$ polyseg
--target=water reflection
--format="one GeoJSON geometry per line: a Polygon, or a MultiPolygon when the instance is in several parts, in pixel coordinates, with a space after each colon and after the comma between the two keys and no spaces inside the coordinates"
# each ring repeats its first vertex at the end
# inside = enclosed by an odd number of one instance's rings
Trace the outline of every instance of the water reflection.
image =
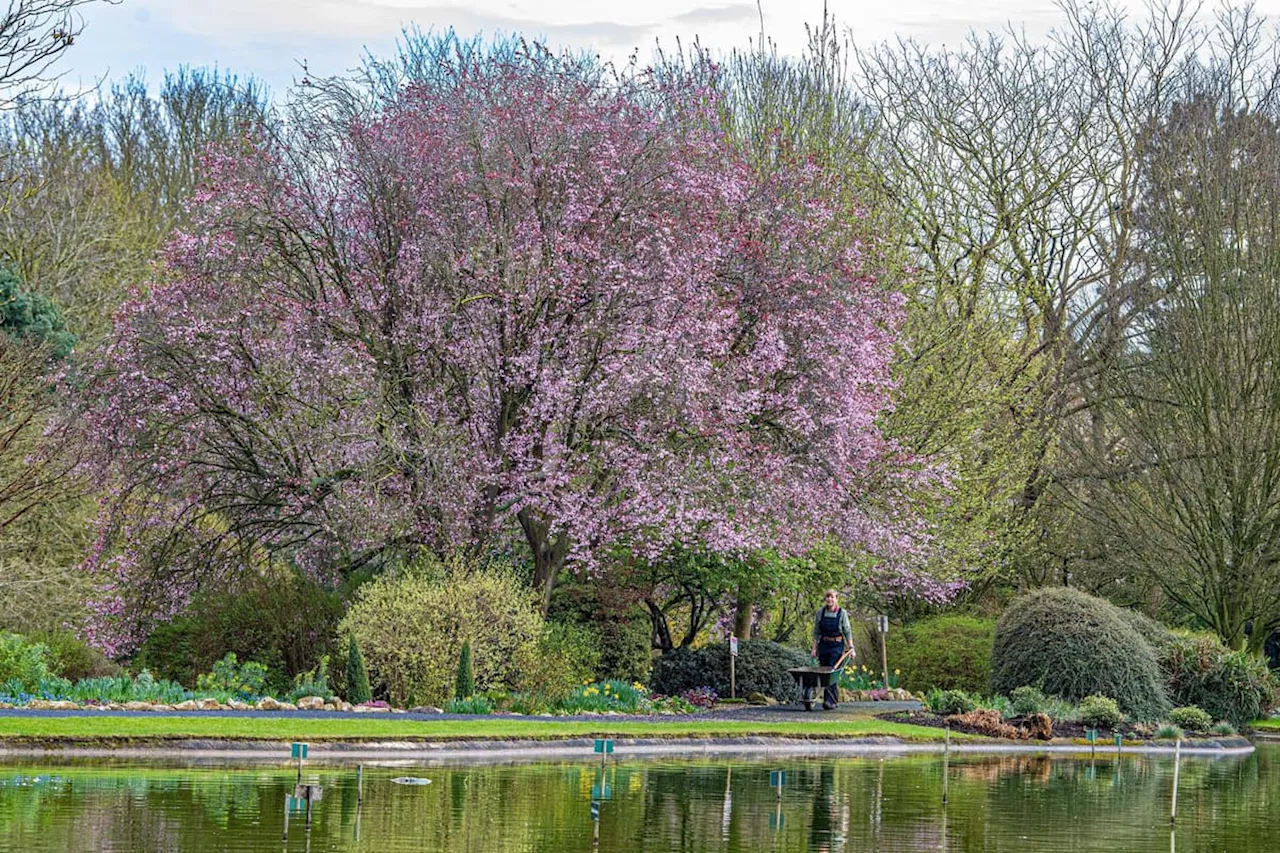
{"type": "Polygon", "coordinates": [[[0,764],[0,850],[318,851],[668,851],[823,851],[1116,851],[1260,851],[1274,849],[1280,837],[1278,747],[1264,747],[1255,755],[1239,758],[1182,760],[1177,827],[1170,833],[1168,814],[1174,764],[1170,758],[1097,756],[1096,760],[1026,755],[875,758],[720,763],[705,761],[644,763],[623,761],[497,766],[365,767],[309,766],[300,780],[291,766],[245,769],[117,764],[0,764]],[[769,771],[786,768],[782,797],[770,786],[769,771]],[[395,784],[402,777],[429,777],[430,785],[395,784]],[[311,790],[311,832],[305,830],[306,791],[311,790]],[[302,794],[303,810],[289,810],[290,799],[302,794]]]}

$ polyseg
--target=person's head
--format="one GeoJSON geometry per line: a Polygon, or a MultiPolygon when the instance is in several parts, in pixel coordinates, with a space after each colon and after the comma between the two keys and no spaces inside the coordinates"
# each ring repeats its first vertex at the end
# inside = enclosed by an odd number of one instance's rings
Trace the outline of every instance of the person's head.
{"type": "Polygon", "coordinates": [[[833,609],[838,608],[838,592],[834,589],[828,589],[824,595],[824,602],[826,607],[833,609]]]}

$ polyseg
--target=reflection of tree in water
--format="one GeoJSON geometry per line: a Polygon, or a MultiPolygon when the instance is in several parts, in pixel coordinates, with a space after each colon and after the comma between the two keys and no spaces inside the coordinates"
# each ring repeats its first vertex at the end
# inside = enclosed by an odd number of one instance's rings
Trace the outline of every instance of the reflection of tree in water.
{"type": "MultiPolygon", "coordinates": [[[[945,830],[941,800],[943,763],[935,756],[786,760],[728,765],[704,762],[610,764],[606,772],[613,798],[602,803],[599,851],[719,853],[943,850],[949,853],[1103,850],[1126,853],[1169,850],[1167,815],[1173,768],[1171,757],[1116,757],[1099,749],[1097,760],[1025,755],[992,757],[952,756],[945,830]],[[768,782],[770,769],[787,769],[781,826],[776,819],[778,801],[768,782]]],[[[61,777],[57,784],[0,786],[0,848],[42,851],[94,849],[212,851],[230,848],[269,849],[279,843],[284,795],[293,789],[292,771],[80,768],[0,771],[0,781],[19,774],[61,777]]],[[[312,848],[343,852],[407,847],[451,853],[553,850],[580,853],[591,851],[590,797],[601,770],[595,763],[421,769],[434,784],[417,788],[390,784],[404,769],[366,771],[359,846],[355,841],[355,770],[322,768],[305,775],[324,784],[324,799],[316,809],[312,848]]],[[[1280,749],[1240,759],[1183,761],[1180,784],[1178,846],[1185,850],[1270,850],[1280,833],[1280,816],[1273,807],[1280,794],[1280,749]]],[[[302,822],[295,817],[290,834],[291,850],[302,822]]]]}

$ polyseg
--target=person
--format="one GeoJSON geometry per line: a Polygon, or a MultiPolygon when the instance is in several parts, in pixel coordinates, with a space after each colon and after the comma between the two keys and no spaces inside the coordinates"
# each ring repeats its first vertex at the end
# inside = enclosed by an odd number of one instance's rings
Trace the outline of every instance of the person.
{"type": "MultiPolygon", "coordinates": [[[[820,666],[836,666],[846,649],[853,650],[850,622],[847,613],[838,604],[838,593],[833,589],[828,589],[824,596],[824,605],[816,613],[814,622],[812,654],[817,657],[820,666]]],[[[831,684],[825,688],[823,707],[826,711],[834,708],[838,705],[839,691],[838,684],[831,684]]]]}

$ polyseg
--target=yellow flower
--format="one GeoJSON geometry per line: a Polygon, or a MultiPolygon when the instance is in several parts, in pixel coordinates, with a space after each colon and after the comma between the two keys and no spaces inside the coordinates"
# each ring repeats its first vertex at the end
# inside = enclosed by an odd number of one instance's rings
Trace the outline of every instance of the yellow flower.
{"type": "Polygon", "coordinates": [[[896,675],[900,675],[900,669],[896,668],[895,667],[894,674],[896,675]]]}
{"type": "Polygon", "coordinates": [[[645,688],[644,685],[638,682],[633,682],[631,687],[638,692],[644,692],[645,688]]]}

